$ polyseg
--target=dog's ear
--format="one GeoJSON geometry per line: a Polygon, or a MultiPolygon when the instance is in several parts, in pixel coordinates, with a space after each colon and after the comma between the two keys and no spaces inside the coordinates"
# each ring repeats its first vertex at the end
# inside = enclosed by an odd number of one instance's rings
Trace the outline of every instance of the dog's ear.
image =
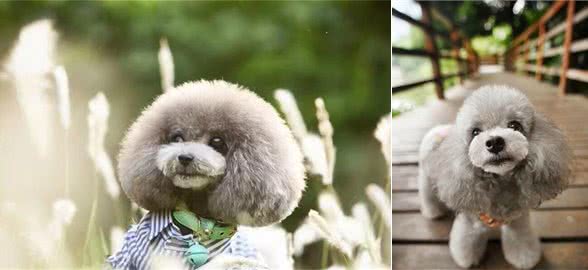
{"type": "Polygon", "coordinates": [[[567,187],[571,173],[572,156],[563,132],[539,113],[535,113],[533,129],[529,136],[529,151],[525,165],[525,169],[520,172],[519,183],[524,198],[529,207],[536,207],[542,202],[546,200],[553,199],[567,187]]]}
{"type": "Polygon", "coordinates": [[[127,133],[125,138],[121,144],[121,150],[118,157],[118,166],[119,178],[122,187],[129,198],[140,206],[150,211],[170,210],[175,208],[178,200],[172,181],[165,181],[165,177],[157,167],[157,157],[161,136],[162,116],[148,110],[145,110],[143,114],[135,121],[127,133]]]}
{"type": "Polygon", "coordinates": [[[289,130],[279,119],[277,113],[271,117],[276,119],[263,119],[263,121],[242,121],[240,128],[244,129],[235,133],[243,135],[227,154],[226,159],[226,174],[222,180],[209,195],[208,206],[213,216],[226,222],[252,226],[263,226],[278,222],[288,216],[298,204],[305,186],[304,177],[304,169],[301,152],[289,130]],[[260,127],[257,123],[263,123],[260,127]]]}

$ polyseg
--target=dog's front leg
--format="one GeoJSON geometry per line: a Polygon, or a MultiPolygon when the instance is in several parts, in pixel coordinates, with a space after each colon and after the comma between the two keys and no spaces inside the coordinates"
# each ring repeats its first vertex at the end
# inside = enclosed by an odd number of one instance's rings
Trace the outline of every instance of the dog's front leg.
{"type": "Polygon", "coordinates": [[[489,234],[491,230],[476,217],[462,213],[459,213],[455,219],[451,231],[449,241],[450,252],[455,262],[461,267],[467,268],[479,264],[486,248],[489,234]]]}
{"type": "Polygon", "coordinates": [[[501,237],[504,256],[509,263],[518,268],[527,269],[534,267],[540,260],[541,256],[541,248],[539,239],[531,227],[529,219],[529,212],[526,212],[519,218],[507,225],[501,226],[502,235],[501,237]]]}

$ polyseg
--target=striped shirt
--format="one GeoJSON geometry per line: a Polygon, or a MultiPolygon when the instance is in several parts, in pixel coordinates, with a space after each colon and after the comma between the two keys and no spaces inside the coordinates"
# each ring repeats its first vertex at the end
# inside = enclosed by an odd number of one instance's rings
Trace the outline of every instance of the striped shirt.
{"type": "MultiPolygon", "coordinates": [[[[172,211],[164,211],[162,212],[150,212],[145,215],[138,224],[132,226],[125,235],[124,242],[120,250],[115,254],[107,258],[107,262],[113,269],[150,269],[151,259],[161,256],[171,257],[175,257],[181,260],[185,265],[187,269],[196,269],[196,267],[188,262],[184,255],[192,243],[197,242],[192,235],[182,235],[179,227],[173,223],[172,211]]],[[[247,243],[246,237],[238,232],[230,238],[200,242],[199,244],[207,248],[209,252],[209,257],[208,262],[216,256],[220,254],[224,254],[258,260],[259,258],[257,252],[254,247],[247,243]]]]}

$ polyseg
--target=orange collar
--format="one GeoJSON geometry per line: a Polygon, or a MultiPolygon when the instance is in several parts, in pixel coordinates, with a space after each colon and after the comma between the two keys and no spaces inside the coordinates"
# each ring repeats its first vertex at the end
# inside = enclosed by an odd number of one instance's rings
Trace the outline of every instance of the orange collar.
{"type": "Polygon", "coordinates": [[[504,224],[504,221],[490,217],[488,214],[484,213],[480,213],[479,216],[480,220],[486,225],[491,228],[494,228],[499,227],[499,226],[504,224]]]}

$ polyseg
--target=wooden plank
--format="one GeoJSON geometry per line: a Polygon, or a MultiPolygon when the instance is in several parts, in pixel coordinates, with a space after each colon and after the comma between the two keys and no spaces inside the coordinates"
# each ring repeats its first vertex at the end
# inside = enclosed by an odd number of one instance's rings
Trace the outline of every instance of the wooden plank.
{"type": "MultiPolygon", "coordinates": [[[[572,208],[588,208],[588,187],[573,187],[566,190],[556,198],[552,200],[544,202],[540,207],[541,210],[572,208]]],[[[392,194],[392,202],[393,212],[418,212],[420,208],[420,204],[416,190],[407,192],[397,192],[392,194]]]]}
{"type": "MultiPolygon", "coordinates": [[[[450,254],[448,245],[443,242],[438,244],[394,244],[392,250],[392,265],[393,269],[459,269],[452,259],[450,254]]],[[[542,243],[543,252],[543,256],[536,269],[588,269],[588,243],[581,242],[579,243],[542,243]]],[[[513,269],[504,258],[500,243],[496,242],[490,242],[480,266],[470,269],[513,269]]]]}
{"type": "MultiPolygon", "coordinates": [[[[547,240],[557,240],[566,239],[571,240],[581,238],[588,238],[588,210],[553,210],[549,211],[531,211],[531,221],[535,230],[542,239],[547,240]]],[[[419,213],[393,213],[392,222],[393,229],[392,236],[393,241],[447,241],[449,236],[453,218],[448,216],[438,220],[430,220],[424,217],[419,213]]],[[[490,238],[496,239],[498,235],[497,233],[490,238]]]]}
{"type": "Polygon", "coordinates": [[[567,78],[585,82],[588,82],[588,71],[584,70],[576,69],[568,69],[567,74],[566,72],[567,78]]]}

